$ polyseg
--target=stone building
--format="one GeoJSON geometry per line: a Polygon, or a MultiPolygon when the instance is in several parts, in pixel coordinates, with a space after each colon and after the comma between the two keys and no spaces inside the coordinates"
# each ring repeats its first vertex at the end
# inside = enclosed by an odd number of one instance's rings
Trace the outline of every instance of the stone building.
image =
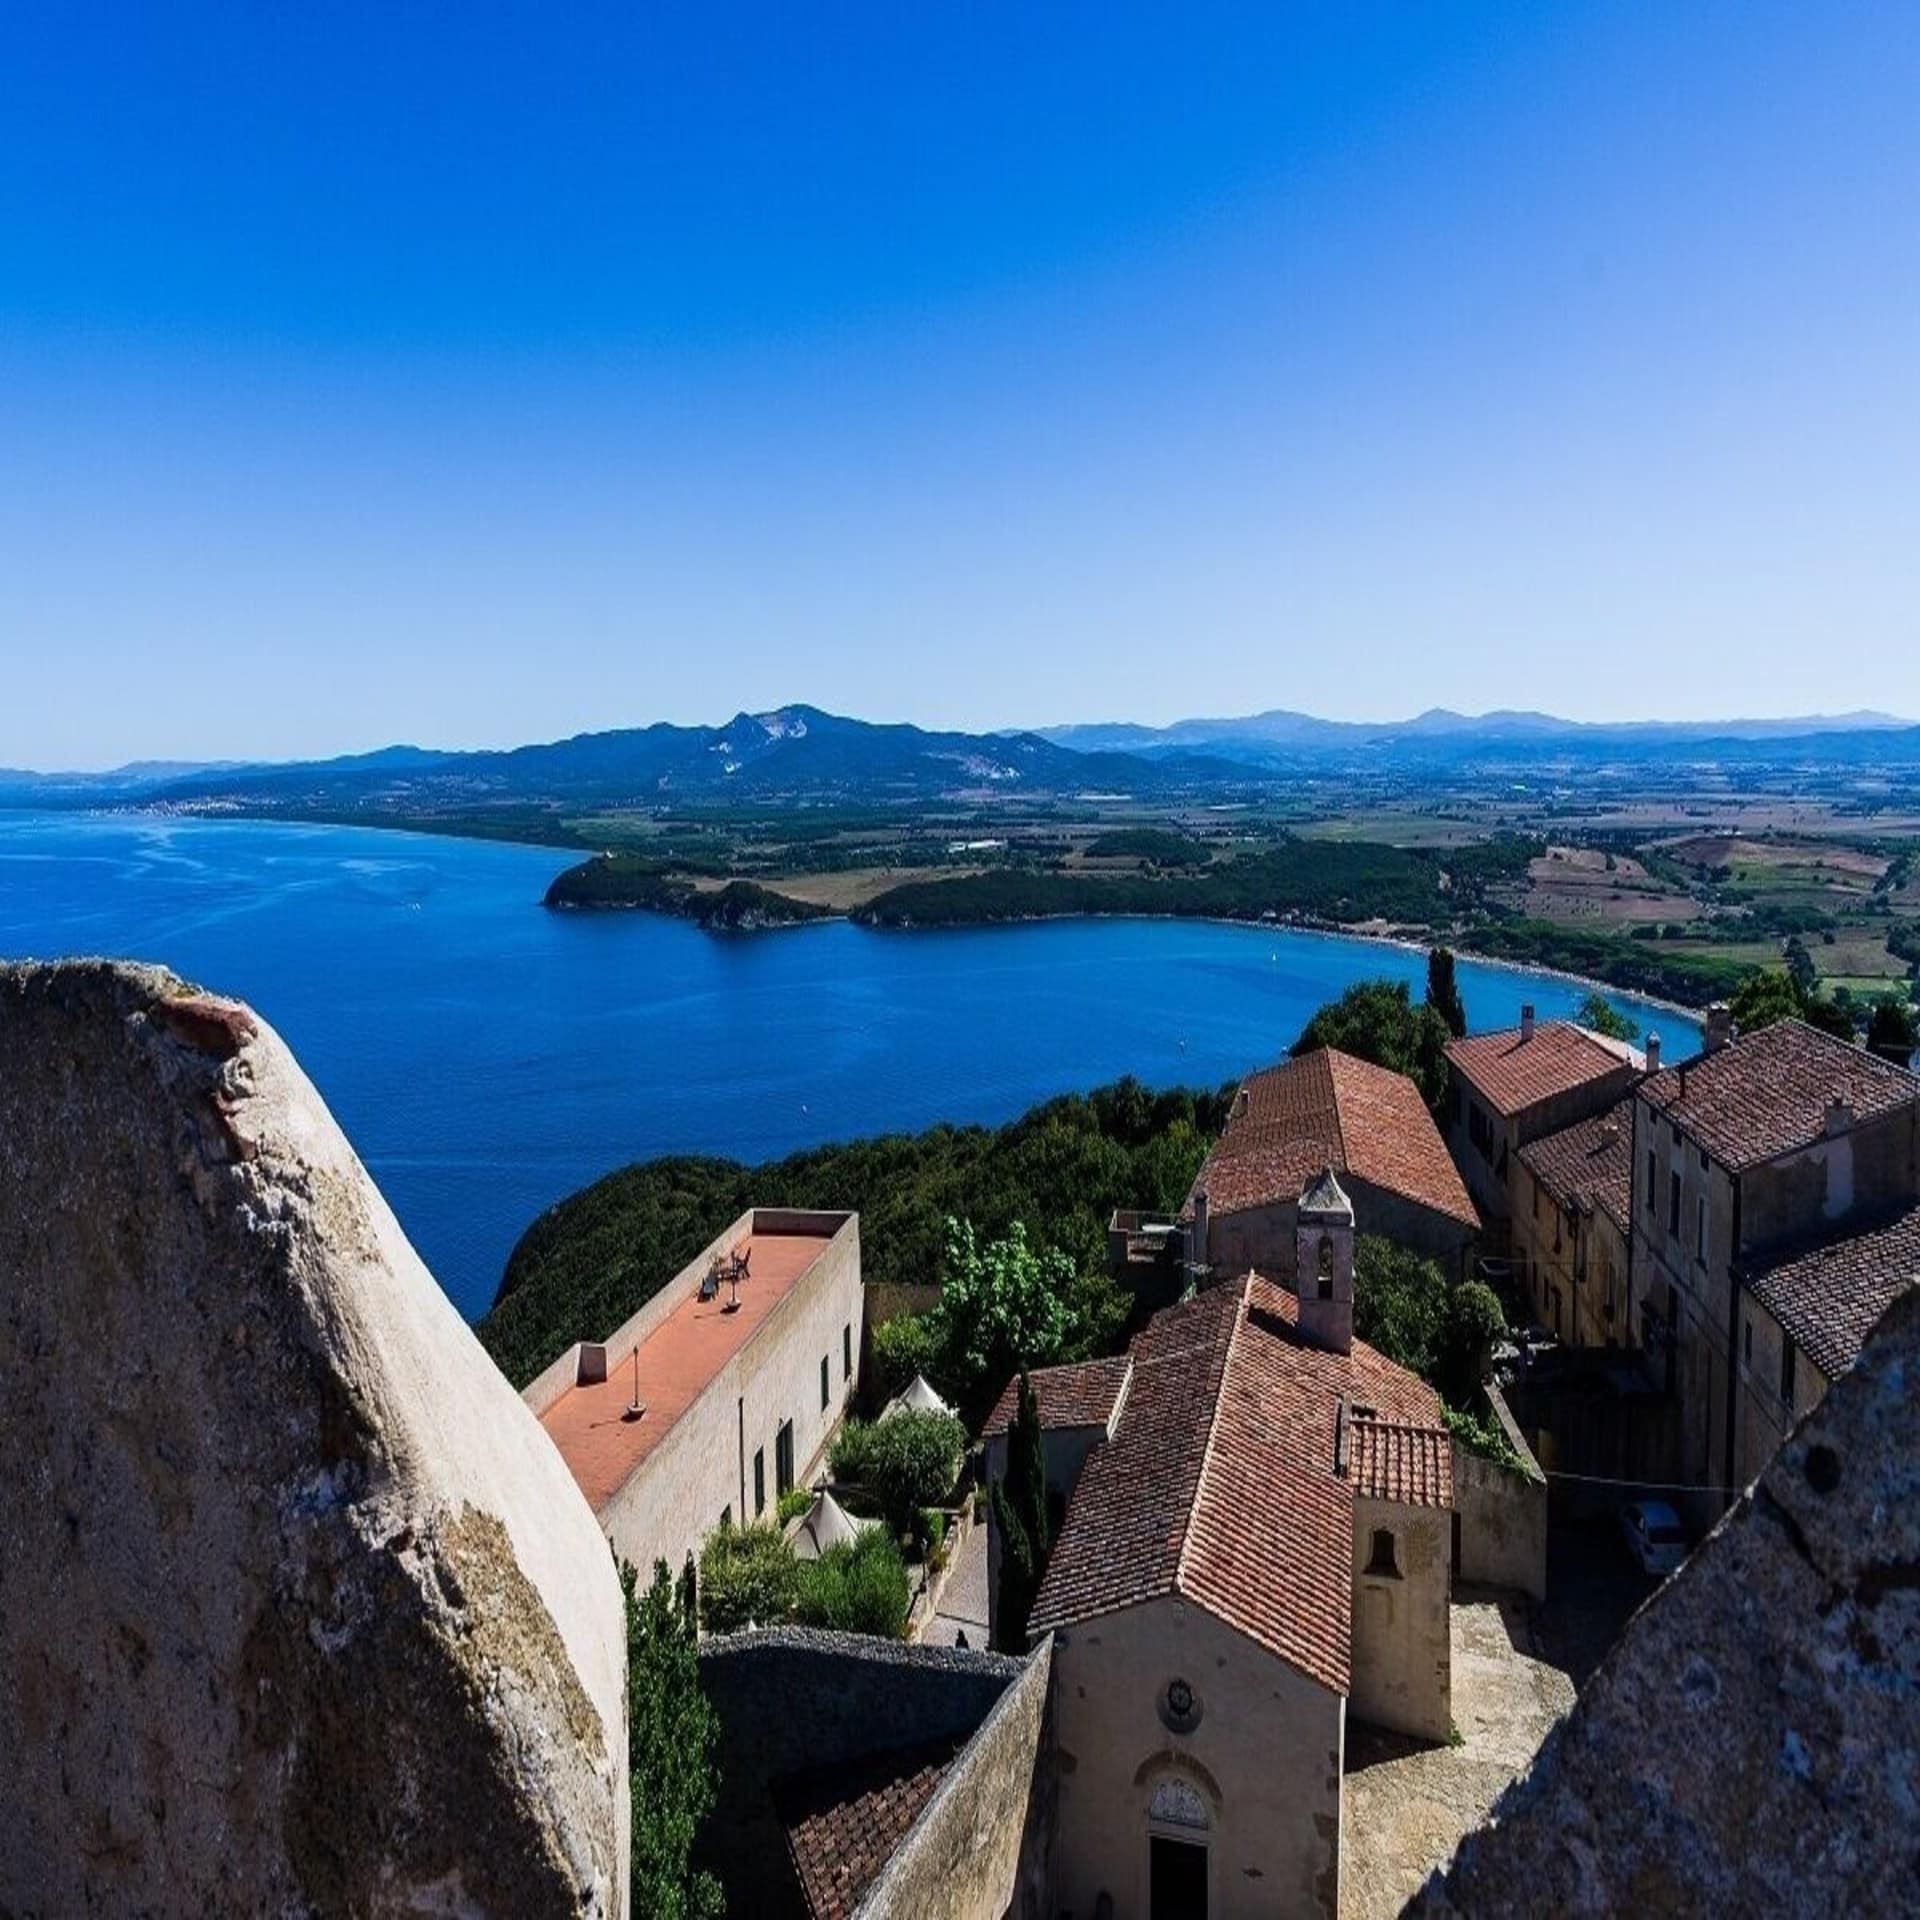
{"type": "MultiPolygon", "coordinates": [[[[1487,1250],[1500,1255],[1509,1252],[1511,1222],[1521,1203],[1519,1154],[1531,1141],[1602,1113],[1620,1100],[1637,1081],[1645,1062],[1632,1049],[1570,1022],[1538,1022],[1528,1005],[1518,1027],[1455,1039],[1446,1047],[1449,1081],[1445,1119],[1447,1144],[1486,1226],[1487,1250]]],[[[1657,1041],[1649,1041],[1649,1052],[1657,1057],[1657,1041]]]]}
{"type": "Polygon", "coordinates": [[[1676,1400],[1679,1478],[1704,1490],[1692,1502],[1696,1521],[1713,1518],[1853,1359],[1866,1325],[1907,1280],[1914,1229],[1906,1217],[1920,1198],[1920,1078],[1794,1019],[1733,1039],[1715,1022],[1706,1053],[1644,1080],[1633,1097],[1632,1299],[1645,1362],[1676,1400]]]}
{"type": "MultiPolygon", "coordinates": [[[[1155,1315],[1119,1369],[1107,1361],[1035,1375],[1051,1480],[1066,1492],[1066,1513],[1029,1621],[1035,1644],[1052,1635],[1058,1772],[1053,1868],[1056,1908],[1086,1915],[1336,1913],[1346,1713],[1435,1741],[1450,1730],[1449,1600],[1453,1465],[1437,1395],[1351,1334],[1354,1212],[1336,1177],[1326,1169],[1295,1201],[1299,1295],[1255,1271],[1155,1315]]],[[[1013,1388],[988,1428],[1005,1431],[1013,1388]]]]}
{"type": "Polygon", "coordinates": [[[780,1493],[811,1479],[858,1384],[863,1309],[858,1218],[852,1213],[759,1209],[745,1213],[607,1340],[578,1343],[526,1388],[523,1396],[555,1443],[619,1555],[644,1570],[660,1557],[676,1568],[715,1526],[770,1518],[780,1493]]]}
{"type": "Polygon", "coordinates": [[[1358,1232],[1378,1234],[1436,1260],[1453,1276],[1463,1273],[1481,1221],[1416,1086],[1407,1078],[1332,1048],[1322,1048],[1250,1076],[1237,1091],[1225,1128],[1194,1181],[1182,1212],[1193,1262],[1218,1273],[1237,1274],[1253,1268],[1287,1279],[1294,1271],[1295,1204],[1304,1184],[1326,1167],[1334,1169],[1353,1206],[1358,1232]]]}
{"type": "Polygon", "coordinates": [[[1520,1149],[1517,1206],[1510,1223],[1511,1253],[1535,1320],[1561,1341],[1578,1349],[1630,1346],[1634,1336],[1629,1305],[1633,1114],[1630,1101],[1621,1101],[1595,1116],[1537,1138],[1520,1149]]]}
{"type": "Polygon", "coordinates": [[[700,1648],[701,1682],[719,1720],[721,1797],[697,1839],[697,1860],[720,1879],[729,1913],[764,1920],[879,1920],[1053,1920],[1047,1893],[1054,1782],[1048,1649],[1022,1660],[976,1651],[901,1644],[863,1635],[789,1627],[708,1638],[700,1648]]]}

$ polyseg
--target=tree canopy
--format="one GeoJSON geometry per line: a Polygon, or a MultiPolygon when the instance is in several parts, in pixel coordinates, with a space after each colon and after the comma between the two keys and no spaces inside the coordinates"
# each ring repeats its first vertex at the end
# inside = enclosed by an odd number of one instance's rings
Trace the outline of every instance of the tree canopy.
{"type": "Polygon", "coordinates": [[[639,1592],[636,1569],[624,1563],[619,1572],[625,1600],[628,1655],[627,1687],[631,1817],[631,1895],[633,1910],[677,1920],[716,1920],[725,1908],[718,1882],[690,1865],[695,1834],[717,1798],[719,1784],[715,1756],[719,1738],[718,1718],[701,1688],[694,1635],[663,1561],[658,1561],[646,1592],[639,1592]]]}
{"type": "Polygon", "coordinates": [[[1453,1037],[1462,1037],[1466,1032],[1466,1014],[1463,1000],[1457,984],[1455,955],[1445,946],[1436,946],[1428,953],[1426,991],[1426,1002],[1442,1019],[1453,1037]]]}
{"type": "Polygon", "coordinates": [[[1297,1056],[1328,1045],[1412,1078],[1430,1108],[1438,1111],[1444,1099],[1446,1083],[1445,1047],[1451,1035],[1446,1021],[1431,1004],[1414,1004],[1405,982],[1382,979],[1358,982],[1312,1016],[1291,1051],[1297,1056]]]}

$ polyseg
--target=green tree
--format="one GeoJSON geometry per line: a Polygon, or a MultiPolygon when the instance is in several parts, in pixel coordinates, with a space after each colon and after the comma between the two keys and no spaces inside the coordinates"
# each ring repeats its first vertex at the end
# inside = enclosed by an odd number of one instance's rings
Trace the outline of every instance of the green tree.
{"type": "Polygon", "coordinates": [[[893,1639],[902,1637],[910,1605],[910,1581],[906,1564],[893,1537],[883,1527],[869,1526],[854,1542],[833,1544],[816,1560],[799,1562],[794,1616],[802,1624],[893,1639]]]}
{"type": "Polygon", "coordinates": [[[1024,1371],[1020,1374],[1015,1417],[1009,1432],[1007,1472],[989,1488],[992,1519],[1001,1543],[1000,1579],[994,1610],[994,1640],[1001,1651],[1023,1653],[1026,1649],[1029,1619],[1051,1548],[1051,1521],[1045,1477],[1044,1440],[1031,1380],[1024,1371]]]}
{"type": "Polygon", "coordinates": [[[1391,1360],[1431,1380],[1442,1354],[1448,1321],[1450,1287],[1439,1265],[1379,1236],[1360,1235],[1355,1248],[1355,1333],[1391,1360]]]}
{"type": "Polygon", "coordinates": [[[1888,997],[1875,1003],[1867,1028],[1867,1045],[1874,1054],[1897,1065],[1906,1066],[1920,1043],[1913,1009],[1906,1001],[1888,997]]]}
{"type": "Polygon", "coordinates": [[[1855,1011],[1850,998],[1815,996],[1802,1000],[1801,1015],[1810,1025],[1837,1038],[1850,1042],[1856,1040],[1856,1024],[1855,1011]]]}
{"type": "Polygon", "coordinates": [[[1744,1033],[1755,1032],[1784,1018],[1797,1017],[1803,1014],[1803,998],[1791,975],[1783,968],[1766,968],[1751,974],[1733,994],[1728,1005],[1739,1030],[1744,1033]]]}
{"type": "Polygon", "coordinates": [[[787,1621],[792,1614],[797,1583],[797,1563],[781,1534],[770,1525],[757,1524],[744,1527],[724,1526],[709,1534],[701,1548],[698,1579],[698,1601],[702,1625],[710,1632],[732,1632],[754,1625],[767,1626],[787,1621]]]}
{"type": "Polygon", "coordinates": [[[1309,1021],[1291,1051],[1297,1056],[1328,1045],[1405,1075],[1415,1082],[1430,1108],[1437,1112],[1444,1100],[1446,1084],[1445,1046],[1451,1036],[1445,1020],[1432,1005],[1412,1003],[1406,982],[1375,980],[1356,983],[1336,1001],[1321,1007],[1309,1021]]]}
{"type": "Polygon", "coordinates": [[[1631,1043],[1639,1037],[1641,1030],[1639,1026],[1617,1011],[1599,991],[1588,991],[1575,1016],[1577,1023],[1602,1036],[1631,1043]]]}
{"type": "Polygon", "coordinates": [[[1030,1245],[1024,1223],[1015,1221],[1004,1238],[979,1246],[971,1221],[948,1218],[942,1297],[936,1310],[944,1324],[948,1362],[964,1395],[1003,1381],[1018,1367],[1049,1364],[1057,1359],[1071,1329],[1068,1296],[1078,1276],[1074,1261],[1059,1251],[1036,1252],[1030,1245]]]}
{"type": "Polygon", "coordinates": [[[683,1615],[665,1560],[660,1560],[645,1594],[639,1593],[636,1569],[624,1563],[620,1569],[627,1625],[627,1705],[631,1810],[631,1898],[633,1910],[674,1920],[717,1920],[725,1909],[720,1886],[711,1875],[692,1866],[694,1840],[718,1793],[719,1720],[701,1687],[695,1639],[683,1615]]]}
{"type": "MultiPolygon", "coordinates": [[[[919,1509],[939,1503],[952,1491],[966,1447],[966,1430],[956,1416],[937,1412],[902,1409],[867,1427],[850,1456],[860,1464],[858,1483],[872,1493],[896,1536],[912,1529],[919,1509]]],[[[834,1456],[836,1477],[840,1473],[841,1449],[837,1445],[834,1456]]]]}
{"type": "Polygon", "coordinates": [[[875,1327],[871,1331],[872,1387],[882,1400],[894,1398],[919,1373],[942,1391],[954,1391],[954,1383],[947,1375],[941,1324],[932,1314],[899,1313],[875,1327]]]}
{"type": "Polygon", "coordinates": [[[1456,1405],[1468,1405],[1479,1391],[1492,1347],[1506,1334],[1506,1319],[1498,1297],[1486,1283],[1474,1279],[1455,1286],[1448,1297],[1444,1346],[1436,1382],[1445,1398],[1456,1405]]]}
{"type": "Polygon", "coordinates": [[[1466,1014],[1462,997],[1457,986],[1455,956],[1449,948],[1438,946],[1429,951],[1427,962],[1426,1004],[1437,1012],[1453,1037],[1462,1037],[1466,1032],[1466,1014]]]}

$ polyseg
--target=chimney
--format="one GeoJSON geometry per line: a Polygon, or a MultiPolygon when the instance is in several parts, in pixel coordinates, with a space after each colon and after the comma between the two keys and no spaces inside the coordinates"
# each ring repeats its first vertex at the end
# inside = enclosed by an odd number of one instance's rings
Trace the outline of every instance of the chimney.
{"type": "Polygon", "coordinates": [[[1644,1053],[1646,1070],[1650,1075],[1659,1072],[1661,1042],[1657,1032],[1649,1031],[1646,1036],[1644,1053]]]}
{"type": "Polygon", "coordinates": [[[1730,1009],[1725,1002],[1715,1002],[1708,1008],[1704,1034],[1704,1051],[1710,1054],[1719,1051],[1733,1039],[1735,1030],[1730,1009]]]}
{"type": "Polygon", "coordinates": [[[1243,1084],[1238,1090],[1235,1101],[1235,1112],[1241,1114],[1247,1112],[1250,1106],[1250,1093],[1248,1088],[1243,1084]]]}
{"type": "Polygon", "coordinates": [[[1352,1351],[1355,1214],[1330,1165],[1304,1187],[1296,1207],[1296,1282],[1298,1332],[1303,1343],[1343,1355],[1352,1351]]]}
{"type": "Polygon", "coordinates": [[[1828,1098],[1824,1115],[1824,1136],[1830,1139],[1845,1135],[1852,1130],[1856,1116],[1852,1104],[1837,1091],[1828,1098]]]}
{"type": "Polygon", "coordinates": [[[1522,1004],[1520,1022],[1520,1035],[1523,1042],[1533,1038],[1535,1027],[1535,1008],[1532,1003],[1522,1004]]]}
{"type": "Polygon", "coordinates": [[[1612,1147],[1618,1144],[1620,1137],[1620,1126],[1617,1120],[1610,1117],[1603,1121],[1600,1130],[1600,1141],[1603,1147],[1612,1147]]]}
{"type": "Polygon", "coordinates": [[[1204,1268],[1210,1265],[1208,1253],[1209,1202],[1206,1190],[1203,1186],[1195,1190],[1193,1198],[1193,1217],[1191,1233],[1190,1259],[1194,1266],[1204,1268]]]}

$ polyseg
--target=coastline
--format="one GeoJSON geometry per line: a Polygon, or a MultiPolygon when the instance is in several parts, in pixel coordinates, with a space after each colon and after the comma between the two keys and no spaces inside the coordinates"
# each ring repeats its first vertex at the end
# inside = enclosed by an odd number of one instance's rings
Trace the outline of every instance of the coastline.
{"type": "MultiPolygon", "coordinates": [[[[1405,933],[1385,933],[1360,925],[1219,915],[1072,912],[1011,916],[950,923],[935,928],[911,923],[891,927],[860,919],[856,911],[829,910],[811,917],[741,927],[705,926],[692,916],[669,913],[643,903],[540,901],[547,911],[606,913],[639,912],[679,921],[713,937],[740,937],[796,931],[847,921],[873,933],[905,935],[932,931],[968,932],[1072,921],[1182,922],[1367,941],[1423,956],[1438,944],[1479,965],[1556,980],[1604,994],[1617,994],[1700,1025],[1707,1009],[1546,964],[1479,952],[1467,940],[1419,939],[1405,933]]],[[[99,806],[8,809],[25,813],[69,813],[288,826],[367,827],[381,832],[433,839],[475,840],[497,845],[550,849],[557,853],[591,852],[582,842],[489,832],[452,830],[415,821],[286,814],[235,809],[214,813],[163,806],[99,806]]]]}

